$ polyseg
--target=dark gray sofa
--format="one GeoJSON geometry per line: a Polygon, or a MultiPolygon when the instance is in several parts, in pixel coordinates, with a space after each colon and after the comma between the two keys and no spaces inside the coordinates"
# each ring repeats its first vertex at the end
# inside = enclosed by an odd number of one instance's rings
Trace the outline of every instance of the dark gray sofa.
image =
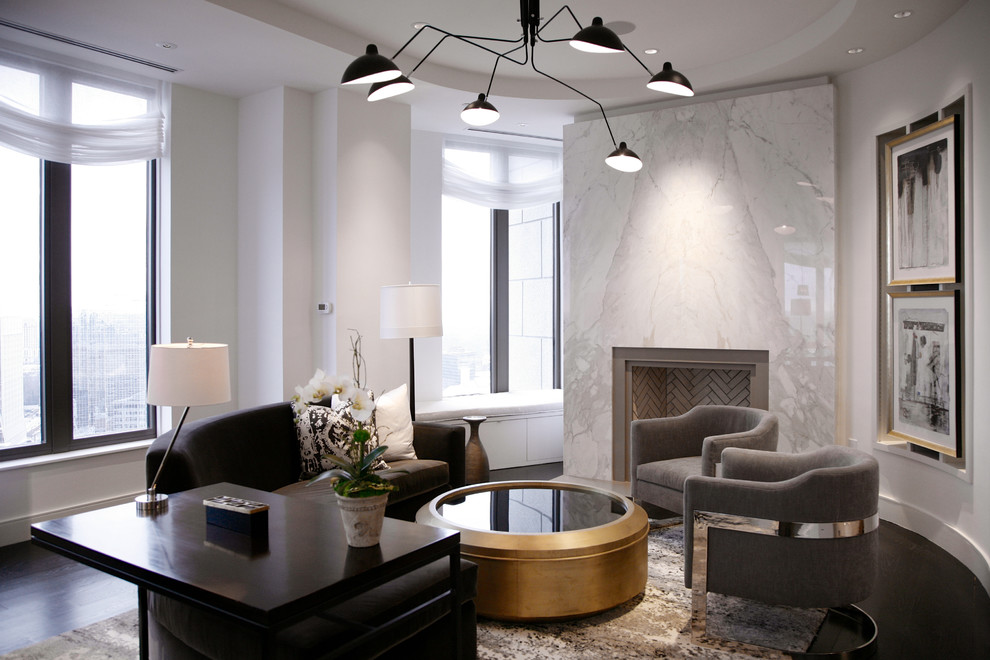
{"type": "MultiPolygon", "coordinates": [[[[326,501],[335,507],[328,479],[309,487],[300,479],[300,458],[291,405],[287,402],[250,408],[184,424],[158,481],[158,491],[169,494],[222,481],[286,495],[326,501]]],[[[172,660],[239,660],[256,656],[260,648],[246,629],[160,595],[149,594],[149,632],[151,657],[172,660]]],[[[414,443],[417,460],[390,462],[390,466],[404,472],[387,475],[400,489],[391,493],[385,515],[412,521],[418,509],[437,495],[464,484],[465,431],[461,426],[414,422],[414,443]]],[[[463,649],[454,654],[449,616],[433,607],[418,612],[400,629],[375,639],[374,644],[346,657],[426,658],[475,657],[477,566],[462,559],[463,598],[461,610],[463,649]]],[[[448,568],[444,561],[425,566],[339,606],[348,620],[373,625],[404,610],[406,604],[443,587],[448,568]]],[[[346,629],[333,621],[333,611],[326,616],[307,620],[279,634],[278,658],[320,658],[349,636],[346,629]]],[[[146,456],[147,481],[150,485],[171,439],[171,431],[154,440],[146,456]]]]}
{"type": "MultiPolygon", "coordinates": [[[[262,490],[315,499],[332,497],[328,479],[309,487],[300,480],[300,457],[291,404],[284,402],[255,407],[190,422],[184,425],[158,481],[158,492],[171,493],[221,482],[233,483],[262,490]]],[[[463,427],[445,424],[414,422],[414,444],[417,460],[392,461],[389,466],[401,471],[385,476],[400,488],[390,493],[386,516],[412,521],[421,506],[446,490],[465,485],[465,433],[463,427]]],[[[155,440],[149,449],[146,459],[147,482],[151,484],[172,435],[170,431],[155,440]]]]}

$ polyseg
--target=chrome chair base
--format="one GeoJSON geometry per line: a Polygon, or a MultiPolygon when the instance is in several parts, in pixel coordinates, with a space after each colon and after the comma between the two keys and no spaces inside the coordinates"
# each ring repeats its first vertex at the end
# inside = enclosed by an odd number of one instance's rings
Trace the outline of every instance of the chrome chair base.
{"type": "MultiPolygon", "coordinates": [[[[694,544],[693,561],[691,629],[694,642],[701,644],[719,639],[707,634],[707,587],[709,530],[713,528],[733,530],[744,533],[812,540],[819,539],[845,538],[873,532],[879,527],[879,517],[876,513],[868,519],[827,523],[805,523],[783,522],[739,515],[694,510],[693,521],[694,544]]],[[[864,611],[854,605],[827,608],[827,614],[808,651],[802,652],[774,649],[795,658],[835,658],[850,660],[872,657],[875,653],[878,629],[874,620],[864,611]]],[[[727,639],[752,650],[764,650],[770,648],[727,639]]]]}

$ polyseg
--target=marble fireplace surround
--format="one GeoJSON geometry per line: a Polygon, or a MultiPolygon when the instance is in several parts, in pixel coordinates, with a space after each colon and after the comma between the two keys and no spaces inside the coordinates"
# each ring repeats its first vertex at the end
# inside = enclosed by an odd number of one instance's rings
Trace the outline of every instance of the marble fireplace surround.
{"type": "Polygon", "coordinates": [[[749,371],[749,406],[766,410],[769,406],[769,351],[763,350],[707,349],[660,348],[652,347],[612,347],[612,453],[613,479],[619,481],[629,481],[629,430],[632,417],[632,368],[637,367],[659,367],[671,369],[693,369],[739,371],[749,371]]]}
{"type": "Polygon", "coordinates": [[[561,255],[564,452],[564,473],[570,476],[608,480],[625,471],[625,461],[614,457],[612,347],[681,347],[699,349],[766,349],[769,353],[769,409],[780,418],[780,451],[807,451],[835,443],[835,375],[834,90],[830,84],[812,84],[791,89],[694,102],[616,117],[611,128],[634,144],[645,166],[633,176],[607,173],[600,156],[612,149],[608,131],[600,119],[565,125],[561,255]]]}

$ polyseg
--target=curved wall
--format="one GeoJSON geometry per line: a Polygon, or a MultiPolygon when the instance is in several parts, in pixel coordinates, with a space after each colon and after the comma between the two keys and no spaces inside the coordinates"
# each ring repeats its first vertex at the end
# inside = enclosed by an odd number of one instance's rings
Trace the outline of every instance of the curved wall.
{"type": "Polygon", "coordinates": [[[985,186],[972,185],[986,180],[990,165],[990,135],[986,123],[990,101],[990,44],[985,34],[990,18],[990,1],[972,0],[924,39],[884,60],[836,78],[837,257],[837,439],[874,454],[881,466],[881,516],[931,539],[966,564],[990,592],[990,405],[990,347],[988,343],[990,268],[985,256],[990,253],[990,197],[985,186]],[[966,178],[965,287],[965,402],[966,470],[946,469],[909,455],[880,448],[875,442],[879,428],[877,370],[878,205],[875,157],[876,136],[913,122],[934,112],[966,93],[970,94],[965,125],[966,178]]]}

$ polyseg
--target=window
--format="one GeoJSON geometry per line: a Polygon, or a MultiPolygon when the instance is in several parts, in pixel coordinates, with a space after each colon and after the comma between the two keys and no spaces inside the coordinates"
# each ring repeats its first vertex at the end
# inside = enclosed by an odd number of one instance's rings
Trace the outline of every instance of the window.
{"type": "Polygon", "coordinates": [[[444,194],[442,204],[443,385],[443,397],[494,392],[560,388],[559,327],[559,222],[560,205],[559,150],[542,150],[518,147],[498,148],[474,143],[448,142],[445,146],[444,194]]]}
{"type": "Polygon", "coordinates": [[[148,85],[82,72],[0,50],[0,214],[0,460],[155,436],[155,425],[146,400],[147,359],[154,328],[153,244],[157,186],[156,158],[163,154],[164,134],[160,83],[148,85]]]}

